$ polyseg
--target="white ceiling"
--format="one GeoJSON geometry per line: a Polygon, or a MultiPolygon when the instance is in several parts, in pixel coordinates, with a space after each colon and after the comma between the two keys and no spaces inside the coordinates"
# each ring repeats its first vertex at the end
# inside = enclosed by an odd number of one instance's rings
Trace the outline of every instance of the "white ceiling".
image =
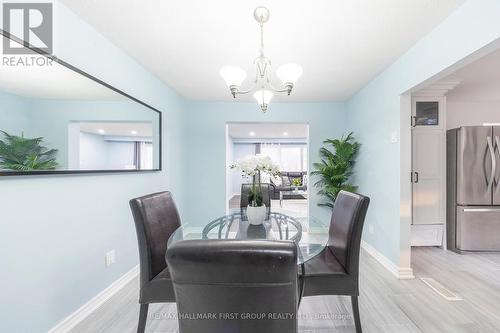
{"type": "Polygon", "coordinates": [[[234,139],[305,139],[308,135],[308,128],[307,124],[299,123],[232,123],[228,125],[228,135],[234,139]]]}
{"type": "Polygon", "coordinates": [[[83,132],[106,136],[115,136],[138,137],[152,137],[153,133],[152,127],[152,123],[140,122],[79,122],[80,131],[83,132]]]}
{"type": "MultiPolygon", "coordinates": [[[[92,25],[102,34],[136,59],[143,65],[186,98],[198,100],[232,100],[227,88],[218,73],[222,65],[237,65],[247,70],[248,77],[252,77],[254,72],[252,65],[254,59],[258,54],[259,40],[259,28],[253,17],[253,9],[261,4],[268,7],[271,13],[270,21],[265,25],[265,42],[267,55],[273,62],[274,70],[283,63],[294,62],[301,64],[304,72],[291,96],[278,96],[277,101],[321,101],[344,100],[348,98],[430,31],[465,0],[318,0],[314,1],[288,0],[249,0],[245,1],[225,0],[115,0],[99,1],[61,0],[67,6],[92,25]]],[[[241,100],[250,100],[251,96],[243,96],[241,100]]]]}
{"type": "MultiPolygon", "coordinates": [[[[102,85],[55,62],[48,63],[48,59],[41,56],[36,56],[44,59],[39,60],[39,64],[46,64],[42,66],[38,65],[34,66],[20,65],[13,66],[7,65],[2,61],[0,64],[0,90],[13,94],[25,97],[34,98],[59,99],[100,100],[116,100],[125,99],[123,96],[102,85]]],[[[3,36],[0,36],[0,42],[3,55],[3,36]]],[[[30,59],[31,57],[17,57],[14,59],[30,59]]]]}
{"type": "Polygon", "coordinates": [[[459,85],[446,95],[448,99],[476,102],[478,101],[489,102],[500,102],[500,50],[497,50],[482,58],[460,69],[442,80],[451,80],[460,81],[459,85]]]}

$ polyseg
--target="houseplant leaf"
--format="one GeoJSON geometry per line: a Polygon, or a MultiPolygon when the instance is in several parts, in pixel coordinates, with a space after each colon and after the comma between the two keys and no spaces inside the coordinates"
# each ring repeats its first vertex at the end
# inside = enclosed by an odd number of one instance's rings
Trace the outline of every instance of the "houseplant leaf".
{"type": "Polygon", "coordinates": [[[324,202],[319,203],[318,206],[324,206],[333,208],[338,193],[342,190],[353,192],[357,190],[358,187],[348,182],[353,173],[353,168],[357,154],[361,145],[354,140],[352,132],[338,139],[328,139],[324,141],[325,146],[319,149],[319,154],[322,162],[313,163],[313,170],[311,174],[318,177],[313,186],[319,188],[318,194],[324,198],[324,202]]]}
{"type": "Polygon", "coordinates": [[[43,139],[42,137],[32,138],[25,138],[22,136],[18,136],[12,135],[4,131],[0,131],[3,135],[3,140],[0,138],[0,169],[20,171],[47,170],[53,170],[57,168],[58,164],[56,158],[58,150],[56,149],[48,149],[42,145],[43,139]]]}

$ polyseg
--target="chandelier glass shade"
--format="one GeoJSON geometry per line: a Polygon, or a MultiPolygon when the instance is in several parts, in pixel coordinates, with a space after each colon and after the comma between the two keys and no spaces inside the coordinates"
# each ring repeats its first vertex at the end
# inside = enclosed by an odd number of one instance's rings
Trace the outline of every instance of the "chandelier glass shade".
{"type": "Polygon", "coordinates": [[[224,79],[228,87],[234,86],[239,87],[245,79],[247,75],[245,71],[242,69],[238,67],[234,66],[225,66],[220,69],[220,74],[224,79]]]}
{"type": "Polygon", "coordinates": [[[302,74],[303,71],[301,66],[291,63],[290,64],[286,64],[279,67],[276,72],[277,75],[284,85],[288,83],[295,84],[298,79],[302,74]]]}
{"type": "Polygon", "coordinates": [[[284,64],[277,69],[276,74],[282,83],[283,87],[279,88],[274,87],[270,81],[271,61],[264,54],[263,31],[263,24],[269,20],[269,10],[264,7],[257,7],[254,12],[254,16],[256,20],[260,25],[261,29],[261,36],[260,55],[254,61],[256,71],[253,86],[246,90],[241,89],[242,84],[246,78],[247,74],[243,69],[235,66],[225,66],[220,69],[220,75],[224,80],[234,98],[239,94],[246,94],[252,92],[254,97],[260,105],[262,112],[266,113],[269,102],[275,93],[286,93],[290,95],[296,82],[302,74],[302,67],[297,64],[284,64]]]}
{"type": "Polygon", "coordinates": [[[253,95],[253,96],[259,104],[261,106],[261,110],[265,113],[267,110],[268,104],[274,95],[273,91],[262,89],[256,91],[253,95]]]}

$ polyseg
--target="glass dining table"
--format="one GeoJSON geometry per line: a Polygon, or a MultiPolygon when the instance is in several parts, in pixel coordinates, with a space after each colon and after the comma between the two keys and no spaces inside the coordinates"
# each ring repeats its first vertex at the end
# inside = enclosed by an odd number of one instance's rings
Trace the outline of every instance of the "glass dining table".
{"type": "MultiPolygon", "coordinates": [[[[292,212],[281,211],[277,212],[272,211],[268,212],[267,217],[262,225],[253,225],[249,223],[246,217],[245,208],[242,209],[232,210],[226,215],[217,218],[205,224],[185,224],[175,231],[169,239],[167,244],[167,248],[177,242],[185,240],[216,239],[248,240],[255,239],[263,239],[281,241],[293,241],[297,246],[297,263],[304,274],[304,263],[313,258],[324,250],[328,241],[328,237],[329,225],[318,219],[311,216],[300,216],[292,212]]],[[[303,278],[300,287],[300,296],[302,295],[303,287],[303,278]]]]}

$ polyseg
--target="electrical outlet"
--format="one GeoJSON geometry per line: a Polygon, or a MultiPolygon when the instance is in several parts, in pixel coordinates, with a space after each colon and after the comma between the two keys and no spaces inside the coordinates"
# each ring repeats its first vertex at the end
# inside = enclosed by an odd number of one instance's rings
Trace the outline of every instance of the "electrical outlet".
{"type": "Polygon", "coordinates": [[[115,263],[116,258],[115,254],[115,250],[113,249],[105,254],[105,266],[106,268],[110,266],[115,263]]]}
{"type": "Polygon", "coordinates": [[[373,224],[369,224],[369,233],[372,234],[374,233],[374,229],[373,224]]]}

